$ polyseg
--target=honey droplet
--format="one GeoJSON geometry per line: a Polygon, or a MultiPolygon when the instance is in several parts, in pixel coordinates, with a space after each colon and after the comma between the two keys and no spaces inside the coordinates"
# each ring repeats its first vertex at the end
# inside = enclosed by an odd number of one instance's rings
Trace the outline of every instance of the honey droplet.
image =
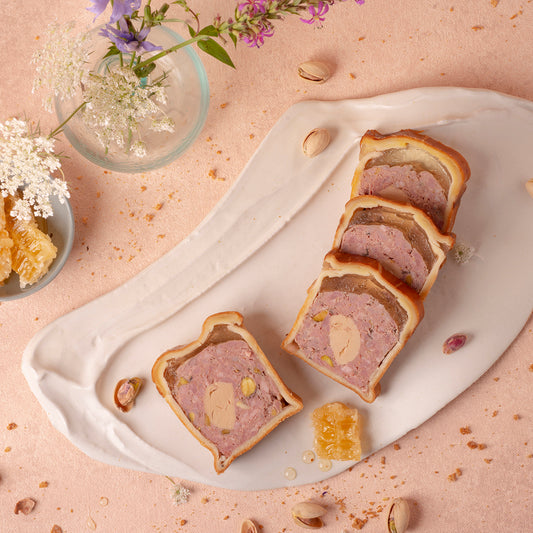
{"type": "Polygon", "coordinates": [[[315,459],[315,453],[311,450],[307,450],[302,453],[302,461],[307,464],[313,463],[315,459]]]}
{"type": "Polygon", "coordinates": [[[332,464],[331,460],[327,459],[320,458],[318,464],[320,470],[323,471],[327,471],[331,470],[332,466],[332,464]]]}
{"type": "Polygon", "coordinates": [[[297,477],[297,473],[295,469],[291,467],[287,467],[284,472],[284,476],[287,480],[291,481],[295,479],[297,477]]]}

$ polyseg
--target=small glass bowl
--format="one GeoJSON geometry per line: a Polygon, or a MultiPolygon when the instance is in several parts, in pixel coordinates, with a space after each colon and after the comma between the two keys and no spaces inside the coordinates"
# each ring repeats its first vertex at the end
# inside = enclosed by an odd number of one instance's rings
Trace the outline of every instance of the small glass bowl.
{"type": "Polygon", "coordinates": [[[50,199],[54,214],[46,219],[47,231],[57,249],[57,255],[50,267],[48,272],[37,282],[24,288],[20,288],[18,275],[13,271],[9,277],[0,288],[0,301],[5,301],[14,300],[28,296],[40,290],[53,280],[59,273],[63,267],[70,253],[73,243],[75,226],[73,212],[70,204],[67,199],[62,204],[56,196],[50,199]]]}
{"type": "MultiPolygon", "coordinates": [[[[147,148],[147,156],[138,157],[122,148],[110,146],[108,152],[77,114],[64,127],[65,135],[75,149],[85,158],[99,166],[116,172],[135,173],[150,171],[167,165],[177,158],[190,146],[200,133],[206,120],[209,104],[209,88],[207,76],[201,60],[191,46],[187,46],[158,60],[153,74],[154,78],[163,73],[167,75],[164,84],[168,97],[168,103],[160,106],[166,115],[175,122],[175,132],[157,132],[150,130],[147,123],[142,129],[142,139],[147,148]]],[[[151,29],[149,41],[166,49],[184,41],[179,35],[164,26],[157,26],[151,29]]],[[[76,97],[66,101],[55,100],[57,118],[61,124],[82,102],[82,94],[80,89],[76,97]]],[[[90,31],[93,52],[90,57],[101,58],[106,54],[109,44],[109,40],[97,34],[100,28],[90,31]]],[[[93,70],[100,73],[107,67],[112,67],[117,60],[116,55],[89,66],[93,70]]]]}

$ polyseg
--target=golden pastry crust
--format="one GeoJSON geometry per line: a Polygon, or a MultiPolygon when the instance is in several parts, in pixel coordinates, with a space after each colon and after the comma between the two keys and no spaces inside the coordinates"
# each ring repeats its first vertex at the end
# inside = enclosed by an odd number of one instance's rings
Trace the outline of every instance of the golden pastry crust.
{"type": "Polygon", "coordinates": [[[360,150],[359,163],[353,176],[351,197],[359,196],[359,187],[363,171],[373,165],[378,160],[383,164],[387,164],[390,159],[390,154],[394,154],[394,160],[397,164],[398,160],[405,164],[412,163],[438,175],[446,194],[447,203],[444,215],[444,221],[440,231],[447,233],[452,230],[461,198],[466,188],[466,183],[470,176],[470,168],[465,158],[458,152],[452,148],[418,131],[408,129],[389,134],[382,134],[374,130],[367,131],[363,136],[360,142],[360,150]]]}
{"type": "Polygon", "coordinates": [[[446,260],[446,253],[454,246],[455,238],[454,234],[446,235],[441,233],[430,218],[421,210],[413,206],[371,195],[353,197],[347,204],[336,231],[332,248],[333,253],[339,252],[341,247],[342,239],[354,216],[360,210],[378,210],[386,223],[388,217],[393,221],[388,224],[393,224],[404,232],[404,235],[416,250],[417,246],[413,241],[413,231],[409,229],[409,225],[414,225],[421,230],[417,232],[427,238],[427,250],[426,255],[433,255],[433,258],[427,257],[428,269],[428,275],[419,293],[421,298],[425,298],[436,280],[440,269],[446,260]]]}
{"type": "Polygon", "coordinates": [[[282,343],[282,348],[288,352],[298,357],[319,371],[355,392],[366,402],[373,402],[380,391],[379,382],[387,369],[414,331],[424,314],[422,300],[416,292],[387,271],[374,259],[339,253],[328,253],[325,258],[323,269],[318,277],[308,290],[306,299],[290,331],[282,343]],[[395,302],[404,310],[406,317],[400,331],[398,342],[387,352],[377,368],[372,374],[364,390],[355,385],[326,365],[321,365],[306,356],[296,342],[296,337],[303,323],[305,317],[322,287],[325,279],[351,279],[350,275],[366,279],[391,295],[395,302]]]}
{"type": "Polygon", "coordinates": [[[208,317],[204,322],[201,333],[198,339],[185,346],[178,347],[167,351],[158,358],[152,368],[152,379],[160,393],[180,420],[196,439],[213,454],[215,471],[219,474],[225,471],[234,459],[246,452],[261,440],[284,420],[300,411],[303,407],[301,399],[287,388],[253,337],[243,326],[243,316],[237,312],[222,312],[208,317]],[[254,436],[243,443],[228,456],[223,455],[215,444],[208,439],[198,430],[172,395],[168,382],[164,374],[170,361],[181,365],[212,344],[217,344],[227,340],[244,340],[258,358],[270,377],[276,385],[285,403],[280,412],[266,423],[254,436]]]}

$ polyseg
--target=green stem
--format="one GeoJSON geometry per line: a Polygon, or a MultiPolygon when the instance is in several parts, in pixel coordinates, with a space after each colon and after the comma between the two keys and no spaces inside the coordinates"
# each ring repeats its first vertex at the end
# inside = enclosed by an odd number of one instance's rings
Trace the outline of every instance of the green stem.
{"type": "Polygon", "coordinates": [[[163,57],[195,42],[208,39],[209,37],[205,35],[198,35],[190,39],[174,46],[163,51],[137,64],[134,70],[140,69],[154,62],[163,57]]]}
{"type": "Polygon", "coordinates": [[[50,133],[48,137],[52,138],[56,135],[62,131],[62,129],[73,117],[76,114],[85,106],[87,102],[82,102],[65,120],[50,133]]]}

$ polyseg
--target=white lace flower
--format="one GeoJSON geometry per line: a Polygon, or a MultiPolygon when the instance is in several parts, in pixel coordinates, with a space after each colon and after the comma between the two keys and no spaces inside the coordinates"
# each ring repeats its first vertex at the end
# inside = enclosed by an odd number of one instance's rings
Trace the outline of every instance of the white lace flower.
{"type": "Polygon", "coordinates": [[[21,219],[30,219],[33,212],[36,216],[48,217],[53,214],[50,197],[56,195],[62,203],[69,195],[66,182],[51,176],[56,170],[60,170],[61,164],[58,156],[53,152],[54,140],[32,131],[27,122],[19,119],[11,119],[0,125],[0,190],[3,197],[19,194],[12,211],[12,216],[21,219]]]}
{"type": "Polygon", "coordinates": [[[454,246],[452,250],[453,252],[453,256],[456,262],[460,264],[465,264],[471,259],[475,252],[475,248],[463,241],[457,241],[454,246]]]}
{"type": "Polygon", "coordinates": [[[165,131],[170,132],[175,132],[175,124],[173,120],[168,117],[164,117],[160,119],[154,119],[152,122],[151,129],[157,132],[161,132],[165,131]]]}
{"type": "Polygon", "coordinates": [[[190,490],[184,487],[180,484],[175,482],[169,477],[167,475],[167,479],[169,479],[173,485],[171,489],[171,497],[173,501],[176,505],[180,505],[188,502],[190,494],[190,490]]]}
{"type": "Polygon", "coordinates": [[[48,26],[46,34],[46,42],[44,48],[34,54],[32,61],[36,66],[37,75],[34,84],[33,90],[35,91],[43,87],[49,89],[50,93],[43,101],[44,106],[48,111],[52,110],[53,97],[57,96],[62,100],[72,98],[87,76],[86,66],[89,52],[87,42],[89,38],[87,34],[75,35],[73,32],[75,24],[72,22],[64,25],[53,23],[48,26]]]}
{"type": "Polygon", "coordinates": [[[149,124],[160,116],[162,111],[156,102],[164,103],[166,96],[163,87],[156,85],[141,85],[137,77],[130,67],[120,67],[101,75],[92,72],[85,83],[84,98],[87,103],[81,114],[85,125],[93,131],[103,146],[107,149],[114,145],[127,151],[131,151],[140,158],[146,155],[146,148],[138,136],[144,121],[150,119],[149,124]]]}

